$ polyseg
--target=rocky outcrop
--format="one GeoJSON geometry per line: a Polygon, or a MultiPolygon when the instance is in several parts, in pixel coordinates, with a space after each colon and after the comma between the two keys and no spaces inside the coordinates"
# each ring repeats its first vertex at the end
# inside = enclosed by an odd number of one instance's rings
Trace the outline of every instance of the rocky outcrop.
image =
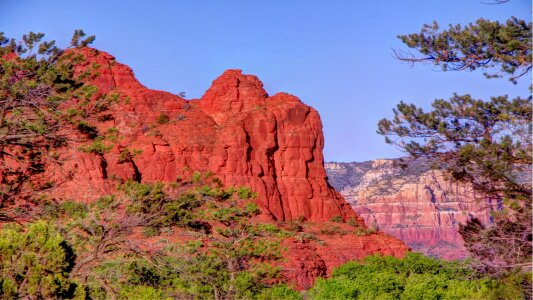
{"type": "Polygon", "coordinates": [[[190,170],[213,173],[229,186],[250,186],[258,195],[259,204],[279,222],[302,217],[310,221],[325,221],[337,216],[347,219],[357,217],[349,206],[335,190],[328,185],[324,168],[322,150],[324,143],[320,118],[316,110],[302,103],[297,97],[284,93],[269,97],[257,77],[243,74],[240,70],[228,70],[215,80],[202,98],[189,101],[169,93],[147,89],[138,82],[129,68],[116,62],[109,54],[92,49],[83,49],[83,54],[87,58],[83,65],[77,67],[80,71],[96,64],[100,75],[92,83],[98,87],[100,93],[119,93],[124,100],[110,107],[110,118],[98,124],[99,133],[117,132],[121,139],[103,142],[114,147],[110,152],[99,156],[70,150],[63,157],[69,157],[61,169],[61,173],[69,173],[74,179],[54,189],[54,196],[88,201],[109,192],[115,184],[112,179],[133,179],[141,181],[155,181],[174,182],[187,175],[190,170]],[[137,153],[130,161],[121,160],[121,152],[126,150],[137,153]]]}
{"type": "Polygon", "coordinates": [[[398,160],[387,160],[386,159],[359,163],[325,163],[330,183],[341,192],[354,209],[365,221],[368,226],[377,226],[381,230],[400,239],[409,245],[412,249],[430,255],[448,259],[462,258],[468,255],[458,232],[458,225],[465,222],[470,216],[479,218],[483,222],[487,224],[491,222],[490,211],[498,208],[498,201],[477,196],[468,186],[451,182],[445,178],[441,172],[429,169],[431,163],[426,160],[406,160],[407,164],[402,167],[398,160]]]}
{"type": "MultiPolygon", "coordinates": [[[[200,99],[186,100],[170,93],[148,89],[136,80],[131,69],[117,62],[110,54],[93,49],[87,48],[78,51],[87,59],[75,68],[79,73],[90,68],[97,69],[99,75],[90,81],[102,93],[118,96],[118,102],[110,107],[97,124],[99,135],[106,138],[98,142],[105,150],[95,154],[85,150],[91,142],[73,142],[60,153],[63,164],[46,169],[48,176],[56,183],[48,196],[56,198],[90,202],[103,195],[113,192],[118,182],[129,180],[144,182],[160,181],[170,183],[190,178],[193,171],[212,173],[227,186],[248,186],[258,195],[256,200],[264,214],[260,217],[270,222],[280,223],[297,219],[307,221],[308,231],[331,219],[346,221],[364,227],[363,219],[356,215],[348,203],[327,183],[322,151],[324,144],[321,121],[317,111],[301,102],[297,97],[284,93],[269,96],[256,76],[242,74],[241,70],[227,70],[218,78],[200,99]]],[[[309,287],[316,277],[326,275],[335,267],[351,259],[357,259],[377,253],[402,256],[409,248],[400,241],[381,232],[365,236],[331,237],[322,245],[287,241],[287,264],[283,272],[301,288],[309,287]]]]}
{"type": "Polygon", "coordinates": [[[333,268],[352,260],[361,260],[367,256],[376,254],[390,256],[402,257],[408,251],[408,247],[404,243],[397,239],[382,232],[367,234],[355,234],[353,225],[325,222],[323,223],[307,224],[304,233],[300,233],[297,237],[286,240],[283,245],[286,248],[285,261],[282,266],[283,273],[290,282],[294,282],[300,289],[306,289],[310,288],[317,278],[331,275],[333,268]],[[299,239],[300,235],[307,235],[313,239],[299,239]]]}

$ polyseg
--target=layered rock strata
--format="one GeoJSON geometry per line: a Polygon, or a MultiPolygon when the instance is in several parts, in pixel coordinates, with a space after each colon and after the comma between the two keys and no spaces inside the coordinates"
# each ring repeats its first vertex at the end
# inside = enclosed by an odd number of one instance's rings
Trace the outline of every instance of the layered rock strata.
{"type": "Polygon", "coordinates": [[[498,201],[477,196],[468,186],[451,182],[445,178],[441,172],[429,169],[431,163],[426,160],[406,160],[407,164],[402,167],[398,160],[384,159],[358,163],[325,163],[330,183],[344,196],[358,214],[365,219],[366,226],[377,226],[381,230],[400,239],[409,245],[412,249],[430,255],[448,259],[464,258],[468,255],[458,231],[459,224],[465,222],[470,217],[476,217],[486,224],[491,222],[491,211],[498,208],[498,201]]]}

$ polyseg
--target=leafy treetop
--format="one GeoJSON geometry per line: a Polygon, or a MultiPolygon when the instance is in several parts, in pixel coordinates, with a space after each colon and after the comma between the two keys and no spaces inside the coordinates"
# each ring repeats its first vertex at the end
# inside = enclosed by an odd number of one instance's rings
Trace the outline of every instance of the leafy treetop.
{"type": "Polygon", "coordinates": [[[64,50],[87,46],[94,40],[94,36],[88,36],[81,30],[75,30],[69,49],[61,49],[52,41],[44,41],[44,34],[31,32],[22,36],[20,43],[8,38],[0,31],[0,207],[4,206],[9,199],[11,201],[32,189],[27,185],[31,178],[43,173],[47,164],[61,162],[54,149],[65,146],[72,140],[72,133],[80,133],[92,140],[98,135],[96,128],[89,123],[110,104],[111,99],[99,93],[96,87],[86,84],[84,79],[90,76],[97,76],[97,72],[92,68],[79,74],[75,74],[74,65],[85,59],[73,51],[64,50]],[[64,104],[67,100],[69,104],[67,109],[64,104]]]}
{"type": "Polygon", "coordinates": [[[466,26],[456,25],[450,25],[448,30],[439,31],[440,27],[436,22],[424,25],[419,33],[400,35],[399,38],[409,47],[414,49],[424,56],[418,57],[412,54],[397,50],[394,53],[397,58],[410,63],[421,62],[431,62],[442,67],[443,71],[452,70],[475,70],[479,68],[486,70],[495,70],[495,72],[485,72],[487,78],[500,77],[504,74],[508,75],[511,81],[516,83],[516,79],[530,72],[532,63],[531,52],[532,47],[531,38],[531,23],[512,17],[504,23],[482,19],[477,20],[474,24],[470,23],[466,26]]]}
{"type": "Polygon", "coordinates": [[[394,111],[394,119],[382,119],[378,125],[378,133],[386,136],[386,142],[396,145],[414,157],[426,156],[439,159],[454,179],[469,182],[478,190],[487,194],[512,197],[521,196],[531,197],[531,184],[523,178],[531,169],[531,120],[532,116],[531,105],[531,98],[517,98],[510,100],[507,96],[493,97],[488,101],[473,98],[469,95],[455,95],[448,100],[438,99],[432,103],[433,110],[427,112],[413,104],[400,103],[394,111]]]}

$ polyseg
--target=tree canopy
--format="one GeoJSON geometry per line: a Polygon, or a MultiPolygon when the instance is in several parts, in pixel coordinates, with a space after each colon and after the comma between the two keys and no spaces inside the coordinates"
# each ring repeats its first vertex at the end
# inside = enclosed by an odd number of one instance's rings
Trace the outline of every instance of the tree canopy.
{"type": "Polygon", "coordinates": [[[510,80],[515,83],[517,79],[530,72],[532,63],[531,52],[532,47],[531,38],[531,23],[512,17],[504,23],[482,19],[477,20],[474,24],[470,23],[466,26],[456,25],[450,25],[447,30],[439,31],[440,27],[437,22],[424,25],[419,33],[400,35],[399,38],[409,47],[419,52],[422,56],[417,56],[405,51],[395,51],[395,56],[399,59],[410,63],[429,62],[440,66],[444,70],[470,70],[483,69],[488,78],[500,77],[507,74],[510,80]]]}
{"type": "Polygon", "coordinates": [[[378,133],[386,136],[386,142],[393,144],[415,157],[426,156],[439,159],[450,173],[452,179],[469,182],[477,190],[485,194],[510,197],[531,196],[531,182],[527,179],[531,169],[531,120],[532,116],[531,105],[531,98],[516,98],[511,100],[506,96],[493,97],[488,101],[473,98],[469,95],[455,95],[448,100],[438,99],[432,103],[433,110],[427,112],[414,105],[401,102],[394,111],[394,119],[382,119],[378,125],[378,133]]]}
{"type": "Polygon", "coordinates": [[[54,184],[44,179],[40,180],[43,184],[31,187],[27,185],[29,179],[43,173],[46,164],[59,162],[59,158],[55,150],[68,144],[73,132],[79,132],[93,139],[96,129],[87,122],[98,113],[97,107],[103,107],[101,103],[109,100],[104,95],[98,94],[95,87],[85,84],[83,78],[95,75],[88,72],[76,75],[72,66],[83,58],[68,49],[87,46],[94,40],[94,36],[87,37],[82,30],[75,30],[70,47],[63,49],[56,46],[55,41],[44,41],[44,34],[31,32],[23,36],[20,42],[7,38],[0,31],[0,207],[4,206],[7,200],[13,202],[15,198],[29,196],[31,190],[45,189],[54,184]],[[67,101],[71,102],[68,109],[61,105],[67,101]]]}
{"type": "Polygon", "coordinates": [[[519,285],[505,285],[496,280],[486,279],[476,275],[474,270],[468,267],[465,263],[449,262],[426,257],[418,253],[410,253],[403,259],[388,257],[373,256],[365,258],[362,262],[349,262],[335,269],[330,279],[319,279],[309,293],[312,299],[438,299],[510,299],[524,297],[519,285]]]}
{"type": "MultiPolygon", "coordinates": [[[[478,192],[478,202],[490,197],[500,203],[501,210],[493,213],[493,224],[482,224],[478,219],[471,219],[465,224],[460,224],[460,232],[467,248],[480,265],[480,270],[494,276],[502,276],[518,270],[530,270],[533,250],[531,228],[532,114],[532,96],[511,98],[505,95],[492,97],[488,99],[474,99],[471,95],[454,95],[450,99],[434,99],[431,111],[425,111],[420,107],[402,102],[393,110],[394,118],[381,120],[378,124],[378,133],[385,136],[385,141],[398,147],[414,157],[424,156],[433,159],[436,167],[445,170],[450,179],[465,183],[478,192]]],[[[432,62],[445,70],[470,70],[483,69],[487,78],[508,76],[513,83],[531,71],[531,24],[513,17],[503,23],[481,19],[467,26],[451,25],[448,30],[439,31],[439,24],[424,25],[420,33],[398,36],[408,46],[423,55],[417,56],[400,51],[395,51],[397,58],[411,63],[432,62]]],[[[530,289],[531,281],[525,280],[525,289],[530,289]]]]}

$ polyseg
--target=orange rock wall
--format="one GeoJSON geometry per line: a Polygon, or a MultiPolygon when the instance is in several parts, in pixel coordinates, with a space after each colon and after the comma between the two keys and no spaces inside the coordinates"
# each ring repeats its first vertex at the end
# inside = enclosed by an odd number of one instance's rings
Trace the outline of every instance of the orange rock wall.
{"type": "Polygon", "coordinates": [[[116,183],[112,179],[134,179],[142,181],[157,181],[174,182],[191,170],[198,171],[211,171],[229,186],[249,186],[259,195],[258,202],[275,220],[282,221],[303,217],[311,221],[326,221],[337,215],[347,219],[357,217],[341,196],[327,184],[322,151],[324,144],[321,121],[317,112],[292,95],[281,93],[269,97],[257,77],[242,74],[240,70],[228,70],[216,79],[201,99],[188,101],[167,92],[148,90],[136,80],[131,69],[117,62],[109,54],[92,49],[83,49],[83,53],[88,59],[77,68],[81,70],[96,63],[100,74],[93,83],[103,93],[119,93],[129,100],[112,106],[110,112],[114,119],[98,124],[99,133],[104,133],[111,128],[117,128],[123,139],[116,141],[113,150],[101,157],[72,150],[76,144],[62,155],[68,159],[61,169],[54,169],[58,182],[67,174],[73,175],[73,180],[66,181],[53,191],[55,196],[88,201],[111,191],[116,183]],[[125,148],[143,151],[130,162],[120,162],[119,155],[125,148]],[[170,120],[165,124],[157,123],[162,113],[170,120]]]}

